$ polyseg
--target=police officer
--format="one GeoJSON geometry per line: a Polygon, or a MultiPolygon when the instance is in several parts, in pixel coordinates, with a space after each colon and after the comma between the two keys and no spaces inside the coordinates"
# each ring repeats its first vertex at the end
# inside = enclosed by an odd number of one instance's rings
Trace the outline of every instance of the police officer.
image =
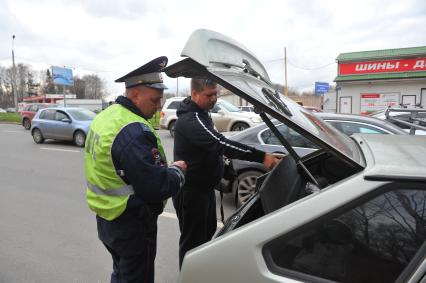
{"type": "Polygon", "coordinates": [[[162,213],[165,200],[178,192],[185,182],[186,163],[178,160],[168,167],[160,139],[148,120],[156,113],[165,87],[160,73],[167,63],[167,57],[159,57],[120,78],[115,82],[124,82],[126,87],[125,96],[118,97],[115,103],[97,115],[90,127],[85,147],[85,166],[87,186],[86,195],[89,208],[96,213],[98,236],[112,256],[113,262],[113,270],[110,282],[154,282],[154,262],[156,254],[157,222],[158,215],[162,213]]]}

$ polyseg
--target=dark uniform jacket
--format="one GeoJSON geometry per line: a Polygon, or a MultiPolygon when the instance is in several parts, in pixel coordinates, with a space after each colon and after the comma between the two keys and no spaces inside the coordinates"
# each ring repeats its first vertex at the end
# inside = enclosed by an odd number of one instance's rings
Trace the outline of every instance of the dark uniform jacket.
{"type": "Polygon", "coordinates": [[[214,125],[208,113],[202,109],[188,97],[181,102],[178,107],[177,112],[178,119],[175,126],[174,147],[174,160],[185,160],[188,166],[186,174],[186,181],[184,189],[208,190],[218,187],[223,174],[223,155],[229,158],[253,161],[263,163],[265,153],[256,149],[228,139],[214,129],[214,125]]]}

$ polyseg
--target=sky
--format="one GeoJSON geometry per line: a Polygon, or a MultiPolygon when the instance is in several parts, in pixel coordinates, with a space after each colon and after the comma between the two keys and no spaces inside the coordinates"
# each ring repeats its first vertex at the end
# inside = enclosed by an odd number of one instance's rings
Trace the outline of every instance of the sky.
{"type": "MultiPolygon", "coordinates": [[[[313,1],[297,0],[227,1],[223,0],[207,1],[183,0],[179,1],[157,0],[76,0],[72,1],[58,0],[0,0],[0,66],[11,66],[12,35],[16,36],[14,42],[15,62],[31,65],[34,70],[45,69],[53,65],[72,68],[74,76],[95,73],[105,80],[110,97],[123,94],[124,86],[113,81],[154,58],[164,55],[168,57],[170,64],[178,61],[185,42],[193,31],[200,28],[210,29],[224,34],[240,42],[255,54],[264,65],[274,83],[284,84],[284,48],[287,48],[287,72],[288,86],[302,91],[313,90],[315,81],[332,83],[337,73],[336,57],[341,53],[348,52],[420,46],[426,46],[426,1],[422,0],[358,0],[354,1],[334,0],[313,1]]],[[[188,92],[188,80],[179,78],[179,93],[188,92]]],[[[170,92],[176,92],[176,79],[165,78],[170,92]]]]}

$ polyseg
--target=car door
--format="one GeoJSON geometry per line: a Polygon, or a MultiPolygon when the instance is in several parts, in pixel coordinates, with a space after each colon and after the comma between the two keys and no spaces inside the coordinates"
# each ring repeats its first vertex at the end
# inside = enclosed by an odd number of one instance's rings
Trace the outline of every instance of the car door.
{"type": "MultiPolygon", "coordinates": [[[[318,146],[313,143],[285,125],[281,124],[276,127],[283,136],[290,144],[294,149],[299,156],[302,157],[318,149],[318,146]]],[[[262,146],[260,149],[267,152],[276,153],[288,153],[284,146],[280,143],[279,139],[275,136],[269,128],[267,128],[259,132],[258,137],[259,141],[262,146]]]]}
{"type": "Polygon", "coordinates": [[[54,127],[55,129],[55,118],[56,110],[52,109],[43,109],[39,116],[39,120],[38,127],[42,133],[43,137],[48,139],[50,138],[54,138],[55,134],[54,127]]]}
{"type": "Polygon", "coordinates": [[[73,137],[73,129],[72,120],[70,116],[66,113],[64,111],[58,110],[57,110],[55,114],[55,131],[54,129],[55,138],[63,140],[71,140],[73,137]]]}

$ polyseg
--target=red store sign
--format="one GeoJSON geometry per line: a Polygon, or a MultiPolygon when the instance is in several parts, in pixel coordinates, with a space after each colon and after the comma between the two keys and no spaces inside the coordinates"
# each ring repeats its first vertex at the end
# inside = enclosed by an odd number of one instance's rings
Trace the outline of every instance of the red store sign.
{"type": "Polygon", "coordinates": [[[339,75],[352,75],[367,74],[382,73],[405,72],[409,72],[426,71],[426,58],[418,58],[414,59],[409,59],[389,60],[373,61],[361,62],[339,63],[339,75]]]}

